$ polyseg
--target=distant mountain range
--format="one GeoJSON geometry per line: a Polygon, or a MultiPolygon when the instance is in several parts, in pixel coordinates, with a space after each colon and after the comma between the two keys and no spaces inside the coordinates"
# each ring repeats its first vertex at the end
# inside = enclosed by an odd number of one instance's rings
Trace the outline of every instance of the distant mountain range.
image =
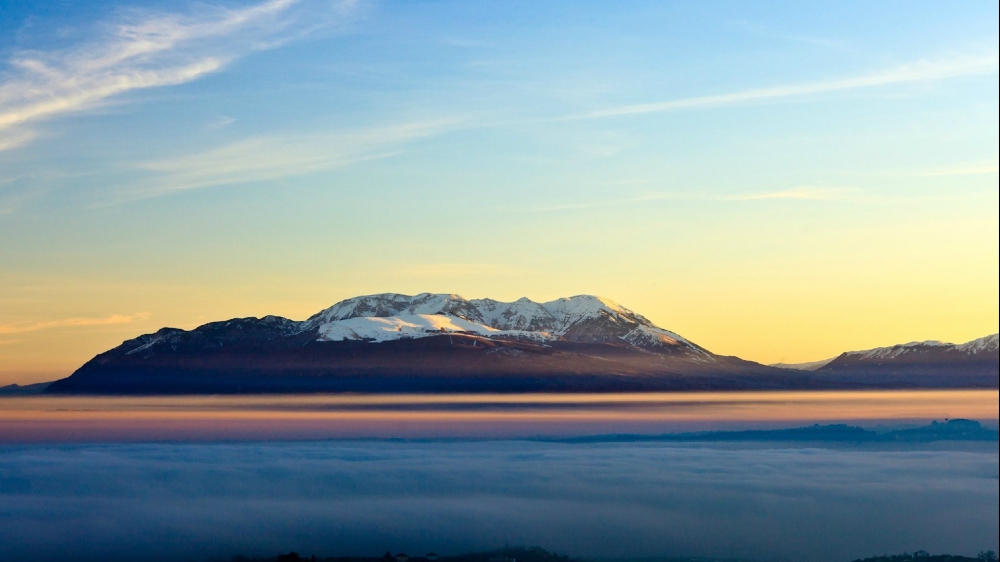
{"type": "Polygon", "coordinates": [[[954,344],[937,341],[912,342],[867,350],[846,352],[827,360],[798,364],[776,364],[771,366],[832,376],[845,383],[877,380],[884,384],[904,386],[908,384],[936,380],[944,378],[971,386],[977,381],[997,377],[1000,338],[997,333],[962,344],[954,344]]]}
{"type": "Polygon", "coordinates": [[[679,335],[653,325],[648,319],[607,299],[584,295],[538,303],[524,298],[511,303],[485,299],[467,300],[457,295],[424,293],[418,295],[380,294],[347,299],[300,322],[276,316],[236,319],[206,324],[190,331],[168,328],[135,338],[90,360],[69,377],[52,383],[44,392],[130,394],[308,392],[592,392],[850,388],[998,388],[997,334],[959,346],[929,342],[843,354],[815,369],[779,368],[712,353],[679,335]]]}

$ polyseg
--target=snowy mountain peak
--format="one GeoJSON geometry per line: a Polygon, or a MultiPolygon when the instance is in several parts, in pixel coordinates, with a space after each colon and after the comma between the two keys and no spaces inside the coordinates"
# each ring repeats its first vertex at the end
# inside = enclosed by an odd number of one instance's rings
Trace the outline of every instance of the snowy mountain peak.
{"type": "Polygon", "coordinates": [[[993,334],[991,335],[976,339],[960,345],[956,346],[956,350],[970,354],[974,354],[986,352],[997,352],[1000,347],[1000,334],[993,334]]]}
{"type": "Polygon", "coordinates": [[[413,296],[391,293],[382,293],[351,298],[341,301],[306,320],[306,327],[312,328],[326,323],[357,318],[371,317],[380,318],[402,315],[423,315],[446,314],[470,320],[479,320],[476,309],[467,300],[456,294],[441,294],[423,293],[413,296]]]}
{"type": "Polygon", "coordinates": [[[421,293],[413,296],[391,293],[384,293],[346,299],[316,314],[303,323],[303,330],[317,329],[319,340],[332,341],[355,339],[375,341],[420,337],[450,332],[463,332],[488,337],[509,337],[542,340],[561,340],[584,343],[621,343],[644,347],[664,347],[683,348],[707,358],[710,354],[676,334],[657,327],[644,317],[608,299],[590,295],[580,295],[539,303],[523,297],[513,302],[503,302],[488,298],[468,300],[456,294],[421,293]]]}
{"type": "Polygon", "coordinates": [[[864,360],[876,360],[891,359],[914,353],[924,353],[932,351],[940,351],[972,355],[997,351],[1000,334],[994,334],[959,345],[943,342],[937,340],[917,341],[892,346],[875,348],[867,350],[845,352],[844,357],[853,357],[864,360]]]}
{"type": "Polygon", "coordinates": [[[862,359],[890,359],[921,348],[932,347],[940,347],[949,345],[936,340],[928,340],[926,341],[917,341],[885,347],[880,347],[867,350],[853,351],[846,352],[845,355],[850,356],[857,356],[862,359]]]}

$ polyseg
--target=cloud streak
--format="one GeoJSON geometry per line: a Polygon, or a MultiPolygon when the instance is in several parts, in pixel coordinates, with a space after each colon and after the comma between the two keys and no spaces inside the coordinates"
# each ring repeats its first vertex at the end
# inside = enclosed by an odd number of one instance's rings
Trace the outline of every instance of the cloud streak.
{"type": "Polygon", "coordinates": [[[731,197],[731,200],[738,201],[767,200],[782,199],[805,200],[827,200],[839,198],[851,190],[839,188],[821,188],[810,186],[800,186],[784,190],[731,197]]]}
{"type": "Polygon", "coordinates": [[[101,326],[131,323],[135,320],[148,318],[150,313],[144,312],[131,315],[125,315],[115,314],[100,318],[75,317],[42,322],[18,323],[13,323],[0,325],[0,334],[15,334],[40,331],[50,329],[101,326]]]}
{"type": "Polygon", "coordinates": [[[961,166],[924,171],[910,174],[915,177],[944,177],[970,175],[977,175],[996,174],[1000,171],[1000,167],[996,162],[989,164],[961,166]]]}
{"type": "Polygon", "coordinates": [[[832,200],[841,198],[846,194],[858,191],[854,189],[842,188],[821,188],[810,186],[800,186],[784,190],[726,197],[718,196],[703,196],[691,194],[653,193],[635,197],[553,205],[534,208],[532,212],[552,212],[581,210],[648,203],[662,201],[735,202],[741,201],[772,200],[786,199],[807,201],[832,200]]]}
{"type": "Polygon", "coordinates": [[[677,201],[693,201],[718,200],[718,198],[710,198],[694,196],[686,194],[653,193],[639,196],[623,198],[560,204],[537,207],[530,209],[533,212],[555,212],[581,210],[628,205],[647,202],[666,201],[670,200],[677,201]]]}
{"type": "Polygon", "coordinates": [[[402,266],[398,268],[399,274],[409,277],[430,278],[479,277],[487,276],[491,277],[502,276],[521,276],[531,274],[529,270],[499,263],[422,263],[402,266]]]}
{"type": "Polygon", "coordinates": [[[338,133],[320,134],[283,134],[262,136],[239,141],[218,148],[179,157],[145,162],[138,165],[138,169],[148,174],[149,179],[143,182],[141,187],[119,193],[114,203],[160,196],[183,191],[223,185],[271,180],[337,168],[357,162],[388,157],[398,153],[406,143],[435,136],[465,126],[458,118],[407,123],[338,133]]]}
{"type": "Polygon", "coordinates": [[[941,60],[922,60],[865,75],[835,80],[804,83],[745,90],[726,94],[693,97],[657,102],[619,106],[562,118],[566,120],[593,119],[666,112],[689,109],[702,109],[792,98],[824,93],[876,87],[905,83],[934,81],[967,76],[996,74],[998,70],[998,53],[988,55],[957,57],[941,60]]]}
{"type": "Polygon", "coordinates": [[[275,47],[295,35],[297,16],[293,9],[298,0],[270,0],[240,9],[206,8],[196,13],[147,15],[107,26],[99,39],[60,50],[18,52],[8,62],[11,70],[0,87],[0,151],[22,146],[38,136],[35,124],[58,116],[97,108],[126,92],[187,83],[218,71],[236,59],[251,52],[275,47]]]}

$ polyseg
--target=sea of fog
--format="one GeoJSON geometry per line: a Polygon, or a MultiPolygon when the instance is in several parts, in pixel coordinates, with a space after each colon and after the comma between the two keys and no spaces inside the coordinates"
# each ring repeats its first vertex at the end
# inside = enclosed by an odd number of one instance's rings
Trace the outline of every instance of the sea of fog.
{"type": "Polygon", "coordinates": [[[978,417],[996,427],[997,391],[955,397],[883,393],[850,398],[845,395],[749,396],[713,400],[678,397],[581,398],[559,406],[560,398],[453,398],[443,402],[435,398],[291,397],[156,399],[0,399],[0,560],[228,560],[234,555],[271,556],[292,550],[307,555],[381,555],[384,551],[449,554],[512,545],[536,545],[580,558],[697,556],[782,561],[846,562],[864,556],[918,550],[970,555],[998,547],[1000,461],[996,442],[948,442],[858,445],[816,442],[669,443],[622,440],[584,443],[564,437],[622,430],[654,432],[705,428],[782,427],[865,418],[867,427],[899,426],[947,417],[978,417]],[[378,436],[359,435],[374,426],[378,436]]]}

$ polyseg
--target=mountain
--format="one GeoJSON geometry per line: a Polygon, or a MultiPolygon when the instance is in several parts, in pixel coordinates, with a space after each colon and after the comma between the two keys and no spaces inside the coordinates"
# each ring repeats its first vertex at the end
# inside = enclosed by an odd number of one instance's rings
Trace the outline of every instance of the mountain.
{"type": "Polygon", "coordinates": [[[814,370],[816,374],[835,377],[845,381],[861,381],[877,379],[890,384],[896,383],[922,386],[921,383],[949,379],[953,386],[979,386],[983,381],[992,380],[995,389],[1000,365],[1000,335],[994,334],[962,344],[954,344],[935,341],[912,342],[860,351],[845,352],[814,370]]]}
{"type": "MultiPolygon", "coordinates": [[[[189,331],[169,327],[128,341],[92,359],[67,378],[47,386],[46,393],[251,393],[274,392],[594,392],[884,387],[882,380],[864,381],[772,367],[712,353],[677,334],[658,327],[643,316],[607,299],[584,295],[540,303],[523,298],[512,303],[486,299],[467,300],[457,295],[424,293],[419,295],[381,294],[346,299],[300,322],[276,316],[236,319],[206,324],[189,331]]],[[[971,385],[996,388],[996,377],[971,385]]],[[[915,386],[903,378],[888,386],[915,386]]],[[[922,379],[923,386],[935,386],[942,381],[922,379]]]]}
{"type": "Polygon", "coordinates": [[[12,384],[4,386],[0,386],[0,396],[17,396],[41,394],[52,382],[44,382],[42,383],[37,383],[24,385],[12,384]]]}

